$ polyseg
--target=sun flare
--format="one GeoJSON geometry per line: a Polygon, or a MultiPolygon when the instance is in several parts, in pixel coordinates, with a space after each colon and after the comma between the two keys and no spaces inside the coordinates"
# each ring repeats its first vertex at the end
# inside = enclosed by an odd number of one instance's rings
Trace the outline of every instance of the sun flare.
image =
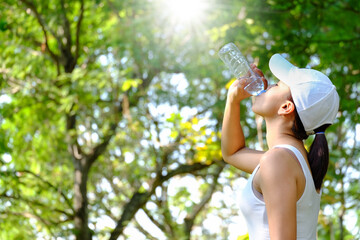
{"type": "Polygon", "coordinates": [[[206,8],[207,10],[207,5],[205,0],[166,0],[165,3],[165,11],[168,11],[168,13],[173,20],[179,23],[192,24],[196,23],[197,22],[201,22],[205,14],[206,8]]]}

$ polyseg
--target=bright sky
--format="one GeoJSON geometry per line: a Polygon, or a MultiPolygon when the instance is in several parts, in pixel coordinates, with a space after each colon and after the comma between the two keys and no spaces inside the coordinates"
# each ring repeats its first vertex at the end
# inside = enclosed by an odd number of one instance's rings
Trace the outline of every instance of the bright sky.
{"type": "Polygon", "coordinates": [[[209,6],[209,1],[203,0],[162,0],[162,11],[167,13],[171,17],[170,21],[176,22],[180,24],[184,24],[186,25],[191,24],[195,24],[199,23],[204,19],[205,13],[209,6]]]}

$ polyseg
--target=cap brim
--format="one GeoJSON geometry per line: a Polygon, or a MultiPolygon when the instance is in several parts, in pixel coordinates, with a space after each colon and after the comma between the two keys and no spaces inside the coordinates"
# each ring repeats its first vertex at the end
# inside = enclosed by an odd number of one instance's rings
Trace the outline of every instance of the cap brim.
{"type": "Polygon", "coordinates": [[[279,54],[274,54],[271,58],[269,62],[269,67],[272,73],[281,81],[288,85],[291,85],[291,81],[288,76],[290,71],[294,66],[283,57],[279,54]]]}

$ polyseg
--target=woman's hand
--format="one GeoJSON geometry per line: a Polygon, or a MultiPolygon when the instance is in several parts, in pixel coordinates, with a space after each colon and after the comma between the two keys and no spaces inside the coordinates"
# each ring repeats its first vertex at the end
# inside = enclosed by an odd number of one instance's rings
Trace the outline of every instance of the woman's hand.
{"type": "Polygon", "coordinates": [[[258,74],[261,78],[264,84],[264,89],[265,91],[268,87],[268,82],[265,77],[262,71],[259,69],[257,67],[253,62],[251,65],[250,63],[250,66],[252,69],[254,73],[258,74]]]}
{"type": "Polygon", "coordinates": [[[242,100],[247,98],[251,96],[244,88],[247,84],[247,78],[241,78],[243,79],[238,79],[233,82],[229,88],[228,93],[228,99],[229,103],[233,104],[234,103],[240,103],[242,100]]]}
{"type": "MultiPolygon", "coordinates": [[[[245,77],[235,80],[233,83],[230,87],[228,93],[228,101],[230,101],[230,103],[240,103],[242,100],[247,98],[251,96],[244,88],[251,80],[251,79],[245,77]]],[[[251,64],[250,67],[252,68],[253,72],[260,76],[262,81],[264,82],[264,89],[267,89],[268,85],[268,82],[264,76],[263,72],[259,69],[257,68],[255,64],[251,64]]]]}

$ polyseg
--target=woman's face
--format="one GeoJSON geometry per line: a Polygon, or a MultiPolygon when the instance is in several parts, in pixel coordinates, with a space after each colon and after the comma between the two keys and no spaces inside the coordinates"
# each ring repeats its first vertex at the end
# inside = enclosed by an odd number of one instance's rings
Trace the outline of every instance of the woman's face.
{"type": "Polygon", "coordinates": [[[291,94],[289,87],[285,84],[280,81],[277,83],[269,86],[269,87],[266,92],[256,97],[252,107],[252,109],[255,113],[260,115],[264,117],[270,117],[278,114],[278,111],[281,106],[288,101],[291,94]]]}

